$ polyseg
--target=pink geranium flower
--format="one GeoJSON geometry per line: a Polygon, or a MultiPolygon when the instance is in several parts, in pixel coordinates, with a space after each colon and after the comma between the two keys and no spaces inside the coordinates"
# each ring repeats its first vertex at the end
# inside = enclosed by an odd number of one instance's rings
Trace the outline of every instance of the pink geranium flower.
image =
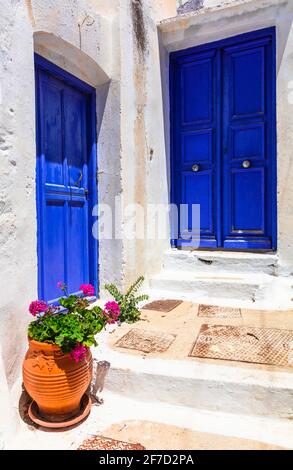
{"type": "Polygon", "coordinates": [[[77,343],[75,347],[71,352],[70,355],[73,360],[77,363],[83,359],[85,358],[87,351],[87,347],[83,346],[81,343],[77,343]]]}
{"type": "Polygon", "coordinates": [[[80,289],[86,297],[87,296],[93,296],[95,292],[94,287],[93,285],[89,284],[82,284],[80,287],[80,289]]]}
{"type": "Polygon", "coordinates": [[[117,302],[113,301],[110,301],[105,304],[105,305],[103,313],[107,320],[107,323],[110,324],[116,323],[118,321],[120,313],[120,308],[117,302]]]}
{"type": "Polygon", "coordinates": [[[34,316],[42,312],[45,312],[48,308],[48,307],[47,303],[41,300],[31,301],[29,308],[29,312],[34,316]]]}

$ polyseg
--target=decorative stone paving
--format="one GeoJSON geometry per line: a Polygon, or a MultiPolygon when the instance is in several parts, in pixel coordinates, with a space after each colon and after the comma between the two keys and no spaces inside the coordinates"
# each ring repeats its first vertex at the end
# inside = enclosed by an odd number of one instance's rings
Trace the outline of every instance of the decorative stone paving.
{"type": "Polygon", "coordinates": [[[239,308],[224,307],[211,305],[200,304],[198,310],[198,316],[200,317],[223,318],[242,318],[241,311],[239,308]]]}
{"type": "Polygon", "coordinates": [[[85,440],[77,450],[145,450],[145,447],[138,443],[135,444],[101,436],[97,435],[85,440]]]}
{"type": "Polygon", "coordinates": [[[147,353],[156,352],[162,352],[166,351],[175,339],[177,335],[170,334],[166,334],[159,331],[139,329],[131,329],[130,331],[117,341],[115,345],[121,348],[132,349],[143,352],[147,353]]]}
{"type": "Polygon", "coordinates": [[[171,311],[178,306],[184,301],[181,300],[156,300],[158,301],[154,301],[147,304],[142,307],[144,309],[151,310],[155,310],[159,312],[166,312],[166,313],[171,311]]]}
{"type": "Polygon", "coordinates": [[[293,331],[269,328],[263,328],[215,325],[209,325],[202,325],[197,339],[189,356],[197,357],[228,360],[263,364],[267,364],[283,366],[293,365],[293,331]]]}

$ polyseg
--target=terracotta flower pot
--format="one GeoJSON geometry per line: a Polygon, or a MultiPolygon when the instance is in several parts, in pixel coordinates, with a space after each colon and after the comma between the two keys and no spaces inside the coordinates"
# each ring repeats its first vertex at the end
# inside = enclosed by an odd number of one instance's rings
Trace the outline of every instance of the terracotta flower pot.
{"type": "Polygon", "coordinates": [[[23,380],[25,388],[29,394],[37,404],[39,409],[39,414],[46,420],[54,422],[61,422],[71,418],[80,412],[80,402],[83,395],[89,386],[92,376],[92,355],[88,348],[85,358],[76,363],[70,356],[70,354],[63,354],[59,346],[47,343],[43,343],[29,339],[29,348],[25,356],[23,364],[23,380]]]}

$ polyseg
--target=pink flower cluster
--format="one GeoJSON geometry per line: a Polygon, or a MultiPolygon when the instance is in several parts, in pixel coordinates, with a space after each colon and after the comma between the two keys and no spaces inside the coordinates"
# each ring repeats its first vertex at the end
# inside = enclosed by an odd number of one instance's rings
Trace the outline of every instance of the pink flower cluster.
{"type": "Polygon", "coordinates": [[[83,346],[81,343],[77,343],[75,347],[71,352],[70,355],[73,360],[77,363],[86,357],[87,347],[83,346]]]}
{"type": "Polygon", "coordinates": [[[103,313],[107,320],[108,325],[109,324],[112,324],[117,322],[119,318],[118,318],[120,314],[120,308],[117,302],[113,301],[110,301],[105,304],[105,305],[103,313]]]}
{"type": "Polygon", "coordinates": [[[29,312],[34,316],[42,312],[46,312],[48,308],[48,306],[45,301],[39,300],[35,300],[37,301],[32,301],[30,305],[29,306],[29,312]]]}
{"type": "Polygon", "coordinates": [[[90,284],[82,284],[80,287],[80,289],[86,297],[87,296],[93,296],[95,293],[94,286],[90,284]]]}

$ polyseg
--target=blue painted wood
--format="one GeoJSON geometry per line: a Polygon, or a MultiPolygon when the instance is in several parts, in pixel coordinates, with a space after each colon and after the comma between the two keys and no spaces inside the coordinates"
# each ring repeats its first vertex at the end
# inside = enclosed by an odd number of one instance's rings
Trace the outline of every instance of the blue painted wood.
{"type": "MultiPolygon", "coordinates": [[[[201,247],[243,249],[276,249],[276,157],[275,86],[275,28],[269,28],[213,43],[170,54],[171,152],[171,203],[201,204],[201,247]],[[192,167],[196,162],[200,167],[198,172],[192,173],[192,167]],[[243,160],[249,160],[250,168],[243,169],[243,160]]],[[[192,241],[180,239],[171,241],[173,246],[193,245],[192,241]]]]}
{"type": "Polygon", "coordinates": [[[273,188],[272,179],[272,160],[273,156],[270,148],[273,144],[272,139],[273,120],[272,99],[272,34],[266,34],[261,38],[247,40],[243,43],[225,47],[223,51],[223,100],[224,104],[223,113],[223,202],[224,212],[223,225],[224,247],[229,248],[243,247],[248,248],[270,249],[274,247],[272,224],[273,225],[271,202],[273,188]],[[247,159],[250,163],[250,168],[243,169],[243,163],[247,159]]]}
{"type": "Polygon", "coordinates": [[[38,273],[39,297],[53,304],[61,294],[56,285],[59,280],[68,285],[68,292],[80,295],[79,286],[83,283],[92,283],[97,291],[97,242],[93,238],[91,231],[93,220],[91,213],[93,207],[97,200],[96,185],[96,142],[95,119],[95,90],[91,87],[37,55],[35,58],[36,82],[37,160],[37,204],[38,226],[38,273]]]}
{"type": "MultiPolygon", "coordinates": [[[[172,108],[173,117],[172,121],[173,143],[173,178],[175,183],[173,197],[175,204],[188,204],[190,217],[192,212],[192,204],[200,204],[201,228],[201,246],[217,246],[216,188],[217,184],[216,179],[217,131],[216,127],[217,119],[217,104],[216,100],[217,82],[216,78],[217,60],[216,50],[212,49],[208,51],[194,53],[191,57],[187,56],[173,57],[172,71],[173,75],[173,103],[172,108]],[[199,165],[199,172],[192,171],[193,165],[199,165]]],[[[182,227],[183,220],[180,218],[181,229],[188,231],[196,236],[196,227],[190,225],[190,219],[188,227],[182,227]]],[[[183,232],[182,237],[172,243],[178,244],[193,244],[192,238],[186,241],[183,232]]]]}

